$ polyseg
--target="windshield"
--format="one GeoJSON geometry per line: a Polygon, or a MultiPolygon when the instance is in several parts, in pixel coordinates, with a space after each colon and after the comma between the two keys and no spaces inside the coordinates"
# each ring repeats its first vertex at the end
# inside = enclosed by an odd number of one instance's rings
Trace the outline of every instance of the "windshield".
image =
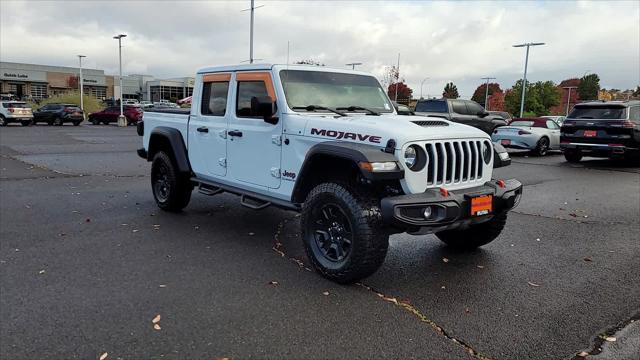
{"type": "Polygon", "coordinates": [[[510,123],[509,126],[513,126],[528,127],[533,127],[534,122],[532,121],[514,121],[510,123]]]}
{"type": "Polygon", "coordinates": [[[426,101],[422,102],[418,102],[416,106],[416,112],[435,112],[444,113],[448,111],[446,101],[426,101]]]}
{"type": "Polygon", "coordinates": [[[584,106],[582,107],[575,107],[568,117],[575,119],[626,119],[625,108],[623,107],[601,106],[584,106]]]}
{"type": "Polygon", "coordinates": [[[281,70],[280,77],[289,108],[301,108],[313,105],[331,108],[361,107],[384,113],[391,113],[393,108],[386,95],[376,79],[370,76],[342,73],[294,70],[281,70]]]}

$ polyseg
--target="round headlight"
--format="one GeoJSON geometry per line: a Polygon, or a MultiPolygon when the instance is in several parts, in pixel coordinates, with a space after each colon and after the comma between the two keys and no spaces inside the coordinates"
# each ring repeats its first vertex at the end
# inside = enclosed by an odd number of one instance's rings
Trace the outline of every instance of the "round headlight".
{"type": "Polygon", "coordinates": [[[487,142],[483,142],[483,159],[486,165],[490,163],[493,149],[491,145],[487,142]]]}
{"type": "Polygon", "coordinates": [[[408,147],[405,151],[404,155],[404,159],[406,166],[410,169],[414,167],[417,161],[417,153],[415,148],[413,145],[408,147]]]}

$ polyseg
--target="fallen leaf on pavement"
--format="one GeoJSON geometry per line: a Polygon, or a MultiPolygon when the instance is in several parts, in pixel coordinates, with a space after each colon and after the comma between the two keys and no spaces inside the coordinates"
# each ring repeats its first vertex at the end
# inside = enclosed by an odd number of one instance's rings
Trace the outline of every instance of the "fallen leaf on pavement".
{"type": "Polygon", "coordinates": [[[160,328],[159,324],[155,323],[157,324],[154,324],[153,328],[156,330],[161,330],[161,326],[160,328]]]}
{"type": "Polygon", "coordinates": [[[569,213],[569,216],[573,217],[577,217],[578,216],[574,213],[569,213]]]}
{"type": "Polygon", "coordinates": [[[441,289],[446,289],[446,287],[445,286],[441,286],[441,289]]]}
{"type": "Polygon", "coordinates": [[[248,234],[249,236],[253,236],[256,234],[253,232],[249,232],[248,234]]]}
{"type": "Polygon", "coordinates": [[[136,229],[133,229],[132,232],[134,233],[136,233],[140,230],[136,229]]]}
{"type": "Polygon", "coordinates": [[[469,308],[465,308],[465,313],[469,314],[471,312],[469,308]]]}
{"type": "Polygon", "coordinates": [[[614,337],[607,337],[604,339],[608,342],[615,342],[617,339],[614,337]]]}
{"type": "Polygon", "coordinates": [[[449,261],[449,259],[445,257],[443,257],[442,260],[444,263],[448,263],[449,261]]]}
{"type": "Polygon", "coordinates": [[[86,218],[85,221],[86,222],[88,223],[92,221],[91,220],[90,218],[86,218]]]}
{"type": "Polygon", "coordinates": [[[324,296],[328,296],[330,294],[328,293],[330,292],[326,291],[322,293],[324,296]]]}
{"type": "Polygon", "coordinates": [[[482,269],[485,267],[481,265],[477,265],[477,268],[482,269]]]}
{"type": "Polygon", "coordinates": [[[585,257],[583,260],[586,262],[591,262],[593,261],[591,257],[585,257]]]}
{"type": "Polygon", "coordinates": [[[583,351],[579,353],[578,352],[577,356],[582,357],[586,357],[590,354],[587,352],[583,351]]]}
{"type": "Polygon", "coordinates": [[[153,318],[152,323],[156,324],[157,323],[161,320],[161,315],[159,314],[157,315],[155,315],[157,316],[153,318]]]}
{"type": "Polygon", "coordinates": [[[158,286],[161,288],[166,288],[166,285],[162,284],[158,286]]]}
{"type": "Polygon", "coordinates": [[[108,354],[106,351],[105,353],[101,354],[101,355],[99,359],[100,360],[105,360],[107,358],[108,354]]]}
{"type": "Polygon", "coordinates": [[[277,286],[280,284],[276,281],[270,281],[268,284],[270,285],[277,286]]]}
{"type": "Polygon", "coordinates": [[[41,270],[40,269],[39,274],[44,274],[45,272],[44,268],[43,270],[41,270]]]}
{"type": "Polygon", "coordinates": [[[541,285],[531,282],[528,282],[529,285],[535,287],[540,287],[541,285]]]}

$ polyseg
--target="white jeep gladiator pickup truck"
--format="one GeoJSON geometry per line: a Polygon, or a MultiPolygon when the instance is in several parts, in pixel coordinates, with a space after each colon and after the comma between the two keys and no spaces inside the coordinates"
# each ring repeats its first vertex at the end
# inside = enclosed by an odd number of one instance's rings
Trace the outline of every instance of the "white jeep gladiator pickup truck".
{"type": "Polygon", "coordinates": [[[337,283],[350,283],[373,274],[385,260],[390,234],[405,232],[416,234],[434,233],[447,245],[461,249],[473,249],[495,240],[505,225],[508,213],[520,200],[523,185],[516,180],[492,180],[492,169],[511,162],[503,148],[495,149],[489,136],[476,128],[436,118],[397,115],[390,100],[376,79],[367,73],[311,66],[252,64],[203,68],[197,72],[191,112],[146,110],[137,130],[144,140],[138,155],[151,162],[151,186],[156,203],[162,210],[179,211],[188,205],[193,188],[208,196],[226,192],[240,195],[241,204],[257,211],[271,205],[301,212],[301,235],[307,255],[318,272],[337,283]]]}

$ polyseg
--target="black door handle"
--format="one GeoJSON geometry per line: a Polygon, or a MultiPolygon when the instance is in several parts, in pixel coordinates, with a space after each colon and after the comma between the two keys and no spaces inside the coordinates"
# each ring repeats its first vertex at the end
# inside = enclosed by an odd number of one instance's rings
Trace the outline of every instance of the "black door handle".
{"type": "Polygon", "coordinates": [[[199,132],[208,133],[209,131],[210,130],[206,127],[201,127],[197,128],[198,133],[199,132]]]}
{"type": "Polygon", "coordinates": [[[237,137],[242,137],[243,135],[243,133],[241,131],[237,130],[231,130],[233,131],[228,131],[228,135],[230,136],[237,137]]]}

